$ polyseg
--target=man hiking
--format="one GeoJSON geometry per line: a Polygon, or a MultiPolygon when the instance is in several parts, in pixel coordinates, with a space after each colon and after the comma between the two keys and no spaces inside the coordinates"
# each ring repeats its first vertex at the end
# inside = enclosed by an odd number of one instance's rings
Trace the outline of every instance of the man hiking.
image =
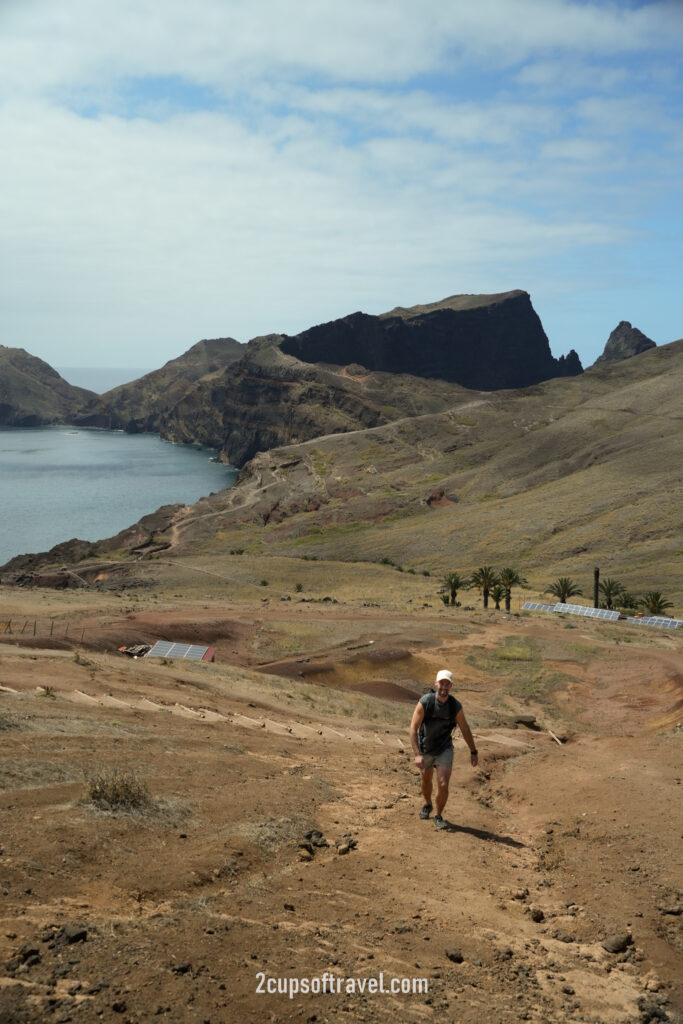
{"type": "Polygon", "coordinates": [[[434,689],[421,698],[414,711],[410,727],[410,739],[415,757],[415,762],[421,773],[421,788],[425,803],[418,817],[428,819],[432,811],[432,793],[433,771],[436,766],[437,782],[434,822],[437,829],[448,829],[448,823],[441,817],[448,798],[449,782],[452,768],[453,754],[452,732],[457,723],[470,750],[471,766],[476,767],[478,763],[478,754],[471,731],[465,717],[461,703],[449,693],[453,683],[452,672],[441,669],[437,674],[434,689]]]}

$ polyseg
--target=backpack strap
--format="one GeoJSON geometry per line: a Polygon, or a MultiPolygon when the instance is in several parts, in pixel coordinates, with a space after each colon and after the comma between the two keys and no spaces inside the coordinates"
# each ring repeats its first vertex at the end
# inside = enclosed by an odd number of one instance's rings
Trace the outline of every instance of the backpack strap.
{"type": "MultiPolygon", "coordinates": [[[[433,690],[428,693],[429,700],[424,703],[424,712],[423,723],[427,723],[433,715],[436,702],[436,694],[433,690]]],[[[456,721],[458,701],[449,693],[448,699],[448,703],[450,711],[450,715],[452,723],[456,721]]]]}
{"type": "Polygon", "coordinates": [[[429,699],[423,704],[424,712],[423,722],[426,724],[433,715],[436,701],[436,693],[432,690],[427,695],[429,699]]]}

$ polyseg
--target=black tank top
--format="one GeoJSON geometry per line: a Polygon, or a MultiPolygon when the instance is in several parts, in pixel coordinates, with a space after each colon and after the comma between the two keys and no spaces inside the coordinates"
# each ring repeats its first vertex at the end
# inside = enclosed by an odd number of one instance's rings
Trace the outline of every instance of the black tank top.
{"type": "Polygon", "coordinates": [[[423,737],[421,752],[436,756],[452,746],[452,731],[456,724],[455,719],[462,708],[461,703],[453,696],[449,695],[446,702],[440,703],[433,691],[424,695],[420,700],[425,709],[425,716],[421,730],[423,737]],[[430,716],[429,709],[430,704],[433,708],[430,716]]]}

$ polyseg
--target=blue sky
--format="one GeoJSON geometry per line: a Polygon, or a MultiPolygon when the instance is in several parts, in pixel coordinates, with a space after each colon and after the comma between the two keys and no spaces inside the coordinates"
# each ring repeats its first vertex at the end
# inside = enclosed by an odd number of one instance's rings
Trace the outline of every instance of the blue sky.
{"type": "Polygon", "coordinates": [[[660,345],[683,336],[681,285],[683,127],[682,102],[683,3],[592,0],[421,0],[305,0],[164,0],[126,0],[106,5],[79,0],[4,0],[0,7],[0,260],[0,343],[25,348],[56,366],[158,366],[205,337],[291,333],[360,309],[372,314],[461,293],[490,293],[519,288],[529,291],[557,356],[575,347],[586,366],[593,362],[619,320],[629,320],[660,345]]]}

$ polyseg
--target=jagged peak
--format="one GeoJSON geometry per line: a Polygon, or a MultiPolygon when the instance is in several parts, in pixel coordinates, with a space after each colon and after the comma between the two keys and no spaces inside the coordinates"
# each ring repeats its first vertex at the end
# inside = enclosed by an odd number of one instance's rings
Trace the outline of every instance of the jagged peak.
{"type": "Polygon", "coordinates": [[[594,365],[600,365],[606,363],[624,360],[656,347],[656,343],[628,321],[622,320],[611,333],[606,344],[603,352],[594,365]]]}

